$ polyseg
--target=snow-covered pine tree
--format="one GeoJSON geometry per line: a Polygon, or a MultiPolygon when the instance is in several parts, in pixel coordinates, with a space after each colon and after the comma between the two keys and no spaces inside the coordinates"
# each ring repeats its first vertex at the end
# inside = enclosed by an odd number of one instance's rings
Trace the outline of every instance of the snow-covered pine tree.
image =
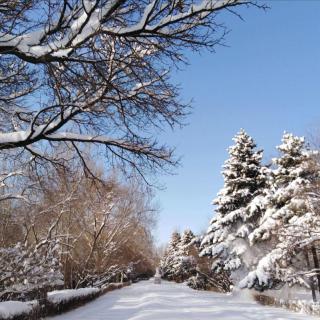
{"type": "Polygon", "coordinates": [[[179,246],[181,251],[182,251],[184,255],[189,255],[190,250],[193,245],[194,245],[193,241],[194,241],[196,237],[193,232],[189,229],[187,229],[183,232],[179,246]]]}
{"type": "Polygon", "coordinates": [[[302,282],[304,281],[296,271],[306,267],[303,240],[305,243],[307,237],[302,234],[308,235],[306,228],[314,223],[315,215],[310,209],[306,200],[306,192],[317,175],[315,171],[315,167],[312,165],[314,153],[306,149],[304,138],[285,133],[282,139],[282,144],[276,148],[281,152],[281,157],[273,159],[273,163],[277,166],[272,172],[271,179],[271,187],[266,194],[263,203],[263,214],[260,220],[259,225],[249,236],[250,242],[253,247],[258,247],[261,252],[259,257],[251,272],[241,281],[240,286],[259,289],[270,288],[284,282],[302,282]]]}
{"type": "Polygon", "coordinates": [[[167,248],[160,262],[160,268],[162,276],[164,279],[173,280],[174,274],[174,267],[177,262],[177,259],[180,253],[179,252],[179,245],[181,240],[181,236],[180,233],[175,231],[176,232],[173,232],[169,243],[167,248]]]}
{"type": "Polygon", "coordinates": [[[196,260],[195,258],[198,254],[198,250],[197,245],[193,242],[196,238],[191,230],[188,229],[183,232],[182,237],[179,233],[175,232],[172,235],[171,240],[165,253],[160,263],[160,266],[162,273],[163,278],[165,278],[169,280],[173,280],[177,282],[181,282],[187,279],[195,272],[196,266],[196,260]]]}
{"type": "Polygon", "coordinates": [[[245,268],[244,261],[244,257],[248,250],[249,246],[247,238],[248,234],[255,228],[258,217],[260,213],[259,210],[248,210],[248,206],[251,200],[258,195],[264,187],[266,180],[266,168],[261,166],[262,150],[256,150],[256,145],[253,139],[242,128],[239,133],[233,138],[235,144],[228,149],[230,156],[223,166],[224,186],[218,194],[217,198],[213,200],[213,204],[216,205],[216,215],[211,221],[207,233],[203,239],[201,246],[202,250],[200,255],[212,257],[213,261],[212,268],[218,272],[222,270],[231,271],[238,269],[241,267],[245,268]]]}
{"type": "Polygon", "coordinates": [[[178,245],[178,250],[176,259],[176,263],[174,265],[174,277],[177,282],[181,282],[187,280],[191,275],[195,273],[196,269],[196,257],[198,254],[198,249],[195,243],[196,237],[190,229],[186,229],[183,233],[180,241],[178,245]]]}

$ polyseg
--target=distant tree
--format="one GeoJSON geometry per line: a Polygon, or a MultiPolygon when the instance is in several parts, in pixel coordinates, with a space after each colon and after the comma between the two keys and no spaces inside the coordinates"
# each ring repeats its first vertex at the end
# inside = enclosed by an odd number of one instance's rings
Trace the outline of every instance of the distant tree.
{"type": "Polygon", "coordinates": [[[162,258],[160,263],[160,267],[162,272],[162,276],[166,279],[171,280],[178,282],[182,282],[189,278],[195,271],[196,267],[196,262],[194,248],[194,242],[193,242],[196,238],[191,230],[188,229],[183,232],[182,237],[179,233],[175,232],[172,235],[171,240],[162,258]]]}
{"type": "Polygon", "coordinates": [[[221,292],[228,292],[231,284],[225,273],[216,274],[212,275],[211,265],[209,259],[206,257],[199,257],[201,239],[193,234],[192,230],[188,229],[183,232],[182,236],[176,232],[173,233],[171,240],[160,261],[160,268],[162,273],[162,277],[168,280],[178,282],[186,282],[187,285],[194,289],[201,290],[213,290],[221,292]]]}
{"type": "Polygon", "coordinates": [[[178,252],[175,265],[174,266],[174,276],[176,281],[181,282],[186,280],[195,273],[196,267],[196,255],[198,251],[195,244],[196,237],[190,229],[186,229],[183,233],[180,241],[178,245],[178,252]]]}
{"type": "Polygon", "coordinates": [[[183,233],[181,237],[180,246],[183,252],[185,252],[187,255],[188,253],[190,248],[193,244],[193,240],[194,241],[196,237],[193,232],[189,229],[186,229],[183,233]]]}
{"type": "Polygon", "coordinates": [[[181,236],[179,232],[175,231],[174,231],[171,236],[170,242],[169,243],[160,262],[160,266],[162,277],[169,280],[173,280],[175,271],[175,266],[177,262],[178,258],[180,254],[179,249],[179,245],[181,240],[181,236]]]}

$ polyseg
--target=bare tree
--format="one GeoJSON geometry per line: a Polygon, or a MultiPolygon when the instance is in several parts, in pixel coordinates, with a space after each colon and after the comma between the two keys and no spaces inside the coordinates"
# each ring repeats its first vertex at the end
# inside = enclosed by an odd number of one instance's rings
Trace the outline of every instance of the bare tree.
{"type": "MultiPolygon", "coordinates": [[[[119,182],[115,177],[106,179],[102,182],[94,182],[86,178],[80,172],[75,176],[62,171],[57,173],[52,172],[50,176],[45,177],[38,201],[27,209],[23,202],[17,212],[23,233],[20,239],[27,247],[44,248],[59,244],[61,250],[58,258],[63,267],[61,270],[63,274],[66,287],[103,284],[111,279],[114,274],[125,273],[130,264],[134,262],[136,270],[138,264],[152,269],[153,257],[150,249],[154,243],[151,235],[156,211],[151,202],[151,194],[146,193],[146,188],[132,182],[124,184],[119,182]]],[[[95,175],[102,181],[101,173],[96,171],[95,175]]],[[[13,221],[19,221],[15,217],[13,221]]]]}
{"type": "Polygon", "coordinates": [[[235,7],[246,5],[261,6],[250,0],[184,0],[42,0],[0,1],[0,150],[7,152],[11,149],[32,155],[34,162],[48,161],[65,165],[70,158],[58,154],[62,145],[79,157],[85,169],[90,172],[83,152],[86,144],[102,146],[109,163],[125,165],[141,172],[162,168],[166,164],[175,164],[171,149],[158,144],[155,138],[155,128],[159,130],[181,124],[188,107],[178,100],[178,88],[169,81],[170,69],[185,61],[185,49],[198,51],[204,48],[212,49],[221,43],[226,32],[225,26],[218,22],[217,15],[223,11],[234,12],[235,7]]]}

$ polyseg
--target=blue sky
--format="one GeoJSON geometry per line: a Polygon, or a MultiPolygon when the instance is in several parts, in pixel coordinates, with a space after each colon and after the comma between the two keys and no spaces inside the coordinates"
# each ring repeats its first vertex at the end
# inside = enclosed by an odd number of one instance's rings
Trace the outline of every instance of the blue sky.
{"type": "Polygon", "coordinates": [[[244,22],[229,14],[221,15],[219,19],[232,29],[226,40],[228,47],[218,47],[215,54],[205,52],[200,55],[189,55],[190,65],[175,75],[173,80],[182,86],[182,98],[187,101],[193,99],[193,112],[188,118],[189,125],[182,129],[166,133],[163,138],[169,144],[177,147],[176,154],[182,157],[182,163],[173,176],[163,176],[159,179],[167,188],[156,193],[161,209],[156,237],[162,243],[166,242],[174,229],[182,230],[188,227],[198,233],[206,229],[213,214],[213,208],[210,203],[222,185],[221,167],[227,156],[227,148],[232,142],[232,137],[240,128],[244,128],[256,141],[259,147],[265,149],[265,160],[277,155],[275,146],[279,144],[284,130],[309,137],[310,133],[320,132],[320,0],[286,1],[265,1],[272,8],[265,12],[253,8],[241,10],[244,22]]]}

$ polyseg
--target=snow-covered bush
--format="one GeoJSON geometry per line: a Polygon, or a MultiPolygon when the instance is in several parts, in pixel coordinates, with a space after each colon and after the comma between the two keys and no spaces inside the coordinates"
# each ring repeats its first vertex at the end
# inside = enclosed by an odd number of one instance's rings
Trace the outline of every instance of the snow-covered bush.
{"type": "Polygon", "coordinates": [[[274,306],[280,307],[295,311],[296,312],[313,315],[314,316],[320,316],[320,304],[311,300],[299,299],[285,299],[268,295],[261,294],[257,294],[255,295],[254,296],[255,300],[263,305],[274,306]]]}
{"type": "Polygon", "coordinates": [[[206,290],[206,291],[210,290],[214,290],[215,288],[205,275],[198,273],[194,276],[192,276],[187,280],[186,284],[191,288],[197,290],[206,290]]]}
{"type": "Polygon", "coordinates": [[[186,284],[191,288],[197,290],[208,290],[210,289],[210,285],[209,285],[207,280],[206,277],[199,275],[201,274],[196,274],[195,276],[191,276],[187,281],[186,284]]]}
{"type": "Polygon", "coordinates": [[[80,288],[78,289],[72,289],[60,290],[52,291],[47,293],[47,299],[50,303],[57,304],[68,302],[71,300],[98,294],[101,291],[97,288],[80,288]]]}
{"type": "Polygon", "coordinates": [[[1,289],[0,296],[0,300],[9,300],[13,298],[24,300],[29,300],[45,296],[46,291],[50,288],[60,287],[63,284],[58,257],[58,253],[59,249],[58,245],[45,245],[32,248],[28,248],[19,243],[15,247],[9,248],[0,248],[0,285],[1,289]]]}
{"type": "Polygon", "coordinates": [[[0,302],[0,318],[1,320],[12,319],[18,319],[16,318],[23,319],[30,319],[32,313],[34,309],[38,307],[38,303],[35,301],[28,302],[12,301],[7,301],[3,302],[0,302]]]}
{"type": "Polygon", "coordinates": [[[190,277],[187,281],[187,285],[193,289],[198,290],[202,290],[219,292],[224,293],[230,292],[232,284],[230,281],[230,277],[228,273],[222,270],[218,273],[219,272],[210,272],[210,270],[207,270],[206,273],[201,270],[201,266],[198,266],[196,275],[190,277]]]}

